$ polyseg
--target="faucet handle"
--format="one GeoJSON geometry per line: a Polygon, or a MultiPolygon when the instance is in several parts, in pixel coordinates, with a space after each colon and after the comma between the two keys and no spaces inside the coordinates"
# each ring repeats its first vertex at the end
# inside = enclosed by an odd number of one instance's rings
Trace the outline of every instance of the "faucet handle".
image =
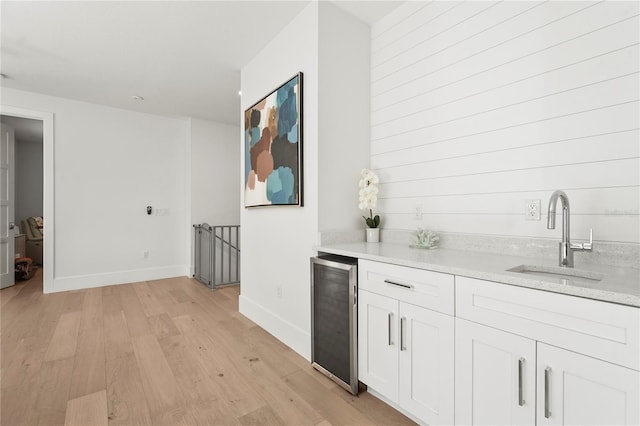
{"type": "Polygon", "coordinates": [[[583,243],[576,244],[572,243],[570,246],[571,249],[575,251],[591,251],[593,248],[593,231],[591,227],[590,232],[590,238],[588,244],[587,242],[583,243]]]}
{"type": "Polygon", "coordinates": [[[590,235],[589,242],[587,243],[583,243],[582,245],[584,250],[592,250],[593,248],[593,230],[594,229],[590,228],[590,235]]]}

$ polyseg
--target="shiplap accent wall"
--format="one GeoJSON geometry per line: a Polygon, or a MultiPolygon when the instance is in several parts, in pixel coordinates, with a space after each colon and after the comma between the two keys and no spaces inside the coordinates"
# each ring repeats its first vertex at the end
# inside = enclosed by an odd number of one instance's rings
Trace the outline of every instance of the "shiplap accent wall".
{"type": "Polygon", "coordinates": [[[490,2],[408,1],[372,26],[371,85],[371,166],[381,177],[379,210],[384,219],[384,228],[410,230],[419,226],[438,231],[513,236],[560,238],[560,230],[546,230],[546,213],[549,197],[554,190],[563,189],[570,198],[572,240],[588,238],[589,228],[593,228],[595,240],[640,243],[639,33],[639,2],[490,2]],[[526,199],[541,199],[542,213],[541,221],[525,221],[524,211],[526,199]],[[422,219],[416,219],[416,209],[422,210],[422,219]]]}

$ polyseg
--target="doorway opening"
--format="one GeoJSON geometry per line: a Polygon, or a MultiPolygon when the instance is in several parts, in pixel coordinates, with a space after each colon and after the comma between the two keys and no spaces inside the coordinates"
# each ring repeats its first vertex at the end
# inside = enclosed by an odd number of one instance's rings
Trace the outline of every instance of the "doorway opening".
{"type": "MultiPolygon", "coordinates": [[[[38,287],[45,293],[53,292],[53,259],[53,114],[2,106],[0,113],[0,120],[4,129],[10,128],[14,141],[12,160],[13,193],[11,199],[12,206],[6,211],[11,212],[11,217],[7,217],[9,233],[14,235],[9,239],[13,244],[11,256],[31,260],[34,276],[28,280],[30,288],[38,287]]],[[[11,259],[10,271],[14,272],[14,260],[11,259]]]]}

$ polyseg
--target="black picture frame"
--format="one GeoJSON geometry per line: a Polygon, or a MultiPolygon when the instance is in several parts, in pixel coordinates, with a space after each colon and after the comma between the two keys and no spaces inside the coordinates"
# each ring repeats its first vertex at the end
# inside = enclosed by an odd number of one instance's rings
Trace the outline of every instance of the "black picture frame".
{"type": "Polygon", "coordinates": [[[303,206],[303,163],[302,159],[303,147],[303,73],[299,72],[246,110],[244,114],[244,207],[283,206],[303,206]]]}

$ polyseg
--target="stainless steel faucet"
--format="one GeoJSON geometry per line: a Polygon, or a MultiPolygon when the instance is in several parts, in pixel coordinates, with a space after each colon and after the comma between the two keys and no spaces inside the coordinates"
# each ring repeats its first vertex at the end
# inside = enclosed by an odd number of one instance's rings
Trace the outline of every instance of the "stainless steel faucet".
{"type": "Polygon", "coordinates": [[[574,262],[573,251],[591,251],[593,248],[593,233],[591,228],[590,233],[590,239],[588,243],[572,244],[570,241],[570,210],[568,197],[562,190],[556,190],[550,197],[548,209],[548,218],[547,229],[555,229],[556,209],[558,199],[560,199],[562,207],[563,226],[562,231],[562,240],[559,244],[559,266],[564,267],[574,267],[574,262]]]}

